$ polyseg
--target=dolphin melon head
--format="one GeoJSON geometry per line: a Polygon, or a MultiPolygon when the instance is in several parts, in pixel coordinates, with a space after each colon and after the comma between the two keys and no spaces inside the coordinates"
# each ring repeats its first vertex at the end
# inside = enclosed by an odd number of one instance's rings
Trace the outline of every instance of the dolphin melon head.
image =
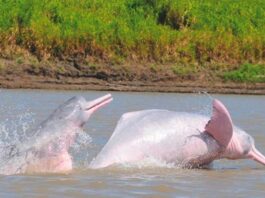
{"type": "Polygon", "coordinates": [[[254,140],[251,136],[244,131],[234,126],[233,125],[232,120],[230,114],[227,109],[219,100],[215,99],[213,102],[213,111],[212,116],[210,120],[205,127],[205,131],[209,134],[213,136],[223,149],[222,157],[230,159],[252,159],[264,165],[265,165],[265,156],[258,151],[255,147],[254,140]]]}

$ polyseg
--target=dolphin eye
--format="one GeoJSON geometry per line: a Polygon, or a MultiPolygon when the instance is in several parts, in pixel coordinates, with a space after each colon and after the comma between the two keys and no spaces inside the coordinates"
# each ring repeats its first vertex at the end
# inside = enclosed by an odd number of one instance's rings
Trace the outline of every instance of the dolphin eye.
{"type": "Polygon", "coordinates": [[[243,154],[246,155],[248,154],[251,148],[252,142],[253,142],[252,137],[248,136],[247,136],[245,140],[245,143],[242,145],[243,149],[243,154]]]}
{"type": "Polygon", "coordinates": [[[247,155],[249,151],[249,149],[244,149],[243,152],[244,155],[247,155]]]}

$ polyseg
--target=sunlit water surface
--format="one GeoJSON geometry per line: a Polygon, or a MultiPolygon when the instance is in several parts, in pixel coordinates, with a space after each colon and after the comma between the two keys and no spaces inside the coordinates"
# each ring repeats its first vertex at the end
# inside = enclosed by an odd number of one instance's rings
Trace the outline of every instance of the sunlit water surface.
{"type": "MultiPolygon", "coordinates": [[[[242,128],[254,137],[257,148],[265,154],[265,96],[227,95],[188,94],[148,93],[136,93],[112,92],[114,99],[112,103],[96,112],[85,126],[84,133],[79,134],[76,142],[71,149],[74,160],[75,170],[69,174],[23,175],[0,176],[0,197],[117,197],[235,197],[265,197],[265,167],[248,160],[230,161],[226,160],[216,161],[212,169],[208,170],[185,170],[164,165],[156,166],[140,164],[133,167],[127,166],[107,168],[100,170],[89,170],[88,165],[107,141],[113,131],[118,120],[122,114],[126,112],[152,108],[191,112],[210,115],[211,109],[211,97],[217,97],[228,107],[234,123],[242,128]]],[[[84,96],[88,100],[93,99],[106,94],[106,92],[86,91],[55,91],[33,90],[0,90],[0,146],[12,142],[20,142],[28,132],[49,116],[52,111],[69,98],[76,95],[84,96]]]]}

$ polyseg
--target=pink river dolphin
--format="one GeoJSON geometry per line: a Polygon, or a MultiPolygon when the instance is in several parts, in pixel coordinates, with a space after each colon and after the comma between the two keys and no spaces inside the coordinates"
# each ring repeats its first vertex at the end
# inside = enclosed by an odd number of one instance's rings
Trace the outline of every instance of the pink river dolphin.
{"type": "Polygon", "coordinates": [[[72,170],[72,159],[68,151],[70,146],[72,145],[75,140],[76,135],[87,121],[92,114],[94,112],[101,107],[110,102],[111,102],[112,98],[110,94],[109,94],[94,100],[88,101],[82,97],[74,97],[70,99],[63,104],[49,116],[47,120],[42,123],[38,128],[34,136],[28,138],[27,142],[23,142],[19,145],[12,146],[8,149],[6,157],[1,159],[1,164],[6,166],[6,168],[1,167],[4,172],[0,174],[34,173],[52,173],[67,172],[72,170]]]}
{"type": "Polygon", "coordinates": [[[117,164],[130,163],[135,163],[149,158],[161,161],[185,168],[196,168],[205,167],[215,160],[223,158],[232,159],[252,159],[264,165],[265,165],[265,158],[255,147],[253,138],[244,131],[234,125],[227,109],[219,100],[215,99],[213,102],[213,109],[211,118],[200,115],[182,112],[175,112],[164,110],[146,110],[126,113],[122,116],[109,140],[100,152],[90,164],[90,167],[94,169],[102,168],[117,164]]]}

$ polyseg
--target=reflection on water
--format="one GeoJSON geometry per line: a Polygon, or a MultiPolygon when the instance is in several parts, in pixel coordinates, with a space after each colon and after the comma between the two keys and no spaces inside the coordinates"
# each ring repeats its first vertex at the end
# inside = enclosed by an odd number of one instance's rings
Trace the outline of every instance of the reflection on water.
{"type": "MultiPolygon", "coordinates": [[[[155,168],[125,167],[117,168],[113,167],[102,170],[88,170],[87,165],[100,150],[107,141],[115,127],[117,121],[124,112],[155,108],[179,111],[195,112],[210,115],[211,98],[204,94],[131,93],[113,92],[114,101],[94,114],[84,128],[85,133],[80,136],[71,151],[74,159],[75,169],[71,174],[39,175],[24,175],[0,176],[0,197],[126,197],[211,197],[215,196],[220,197],[235,195],[241,197],[263,197],[265,192],[264,186],[265,182],[264,167],[249,160],[240,160],[234,161],[224,160],[216,161],[212,170],[188,170],[166,167],[155,168]]],[[[21,135],[15,138],[23,137],[23,132],[28,131],[45,118],[59,105],[74,95],[82,95],[88,100],[103,96],[107,92],[75,91],[53,91],[31,90],[1,90],[0,95],[0,130],[21,135]]],[[[234,123],[249,133],[256,141],[256,147],[265,154],[265,96],[213,95],[223,101],[230,111],[234,123]]],[[[8,141],[15,141],[11,137],[8,141]]]]}

